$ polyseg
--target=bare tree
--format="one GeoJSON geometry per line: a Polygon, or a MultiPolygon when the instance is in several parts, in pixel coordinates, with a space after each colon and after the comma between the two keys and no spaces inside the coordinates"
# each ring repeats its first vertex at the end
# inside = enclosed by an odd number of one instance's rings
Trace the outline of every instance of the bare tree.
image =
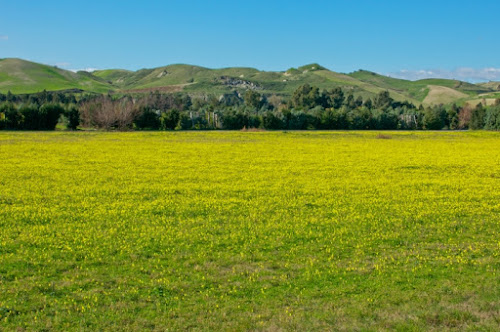
{"type": "Polygon", "coordinates": [[[84,102],[80,107],[81,118],[84,126],[95,126],[99,128],[109,130],[111,129],[126,130],[131,128],[135,118],[139,113],[139,108],[134,104],[134,100],[130,97],[125,97],[114,101],[110,96],[102,96],[93,100],[84,102]]]}
{"type": "Polygon", "coordinates": [[[470,122],[473,109],[473,108],[470,104],[466,103],[459,112],[458,114],[459,120],[458,128],[460,129],[464,129],[468,128],[470,122]]]}

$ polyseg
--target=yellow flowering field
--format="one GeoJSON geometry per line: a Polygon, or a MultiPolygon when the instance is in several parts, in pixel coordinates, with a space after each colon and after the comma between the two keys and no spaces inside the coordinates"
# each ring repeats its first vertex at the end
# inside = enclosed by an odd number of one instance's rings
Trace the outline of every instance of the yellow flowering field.
{"type": "Polygon", "coordinates": [[[498,330],[500,326],[500,133],[486,132],[301,132],[42,132],[2,132],[0,136],[0,331],[12,331],[243,330],[271,331],[288,330],[498,330]]]}

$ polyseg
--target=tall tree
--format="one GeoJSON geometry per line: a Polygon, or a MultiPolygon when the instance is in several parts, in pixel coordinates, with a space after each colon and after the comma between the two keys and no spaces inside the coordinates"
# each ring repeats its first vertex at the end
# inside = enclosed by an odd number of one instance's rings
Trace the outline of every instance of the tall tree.
{"type": "Polygon", "coordinates": [[[262,96],[257,92],[252,90],[247,90],[244,95],[244,101],[245,105],[252,108],[257,110],[260,108],[262,96]]]}
{"type": "Polygon", "coordinates": [[[299,109],[310,109],[314,107],[320,103],[320,98],[319,89],[316,87],[312,87],[306,83],[295,90],[292,96],[291,101],[293,107],[299,109]]]}
{"type": "Polygon", "coordinates": [[[392,104],[394,100],[391,98],[389,93],[387,90],[379,93],[376,97],[374,101],[374,107],[378,109],[382,109],[383,110],[389,108],[392,104]]]}
{"type": "Polygon", "coordinates": [[[332,107],[336,109],[338,109],[343,105],[345,97],[344,98],[344,93],[342,89],[337,87],[337,88],[332,89],[329,94],[331,106],[332,107]]]}
{"type": "Polygon", "coordinates": [[[475,130],[483,129],[485,125],[485,120],[486,112],[482,104],[480,102],[472,111],[469,126],[470,129],[475,130]]]}

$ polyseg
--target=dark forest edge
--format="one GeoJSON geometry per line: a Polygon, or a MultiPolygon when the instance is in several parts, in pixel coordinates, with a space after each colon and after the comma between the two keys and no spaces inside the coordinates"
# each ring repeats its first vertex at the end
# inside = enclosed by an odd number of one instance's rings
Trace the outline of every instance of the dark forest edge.
{"type": "Polygon", "coordinates": [[[237,130],[248,128],[258,128],[270,130],[421,130],[458,130],[471,129],[500,130],[500,98],[491,107],[484,104],[458,106],[454,104],[428,107],[416,106],[409,102],[401,102],[393,100],[387,91],[380,92],[375,98],[364,99],[345,92],[340,88],[329,90],[321,90],[316,87],[305,84],[298,88],[288,100],[276,95],[264,95],[252,90],[247,90],[243,95],[237,92],[216,96],[193,97],[184,93],[161,93],[157,91],[144,95],[111,95],[81,94],[70,92],[44,92],[22,95],[0,94],[0,130],[54,130],[58,128],[72,130],[80,129],[127,130],[209,130],[214,129],[237,130]]]}

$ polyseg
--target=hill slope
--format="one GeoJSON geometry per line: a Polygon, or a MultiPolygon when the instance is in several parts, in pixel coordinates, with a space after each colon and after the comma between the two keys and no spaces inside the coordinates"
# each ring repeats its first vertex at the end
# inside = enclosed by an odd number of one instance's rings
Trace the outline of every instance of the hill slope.
{"type": "Polygon", "coordinates": [[[52,91],[70,89],[78,89],[95,92],[106,92],[114,88],[104,81],[94,77],[90,74],[85,72],[80,72],[76,73],[59,68],[18,59],[0,59],[0,92],[6,93],[8,91],[15,93],[30,93],[39,92],[45,90],[52,91]]]}
{"type": "Polygon", "coordinates": [[[456,80],[442,79],[427,79],[412,81],[394,78],[385,76],[364,70],[361,70],[348,75],[359,80],[370,83],[377,86],[388,90],[392,93],[399,93],[413,99],[415,99],[424,104],[445,104],[453,102],[465,102],[476,97],[481,94],[490,93],[495,91],[489,86],[477,84],[478,85],[456,80]]]}
{"type": "Polygon", "coordinates": [[[281,72],[260,71],[253,68],[233,68],[211,69],[193,65],[177,64],[162,67],[132,71],[120,69],[97,70],[92,73],[82,72],[77,73],[49,66],[18,59],[2,59],[0,63],[0,92],[5,93],[9,90],[13,93],[29,93],[48,90],[80,89],[86,91],[104,93],[109,91],[142,93],[157,90],[170,92],[181,91],[193,94],[218,94],[231,92],[235,90],[242,92],[248,89],[256,90],[262,93],[289,96],[301,85],[307,83],[323,89],[342,88],[348,92],[365,98],[374,96],[381,91],[388,90],[393,98],[400,101],[407,100],[417,104],[435,104],[455,102],[461,103],[487,95],[491,98],[498,90],[498,84],[473,84],[454,80],[434,79],[411,81],[389,77],[363,70],[348,74],[333,72],[317,64],[311,64],[281,72]]]}

